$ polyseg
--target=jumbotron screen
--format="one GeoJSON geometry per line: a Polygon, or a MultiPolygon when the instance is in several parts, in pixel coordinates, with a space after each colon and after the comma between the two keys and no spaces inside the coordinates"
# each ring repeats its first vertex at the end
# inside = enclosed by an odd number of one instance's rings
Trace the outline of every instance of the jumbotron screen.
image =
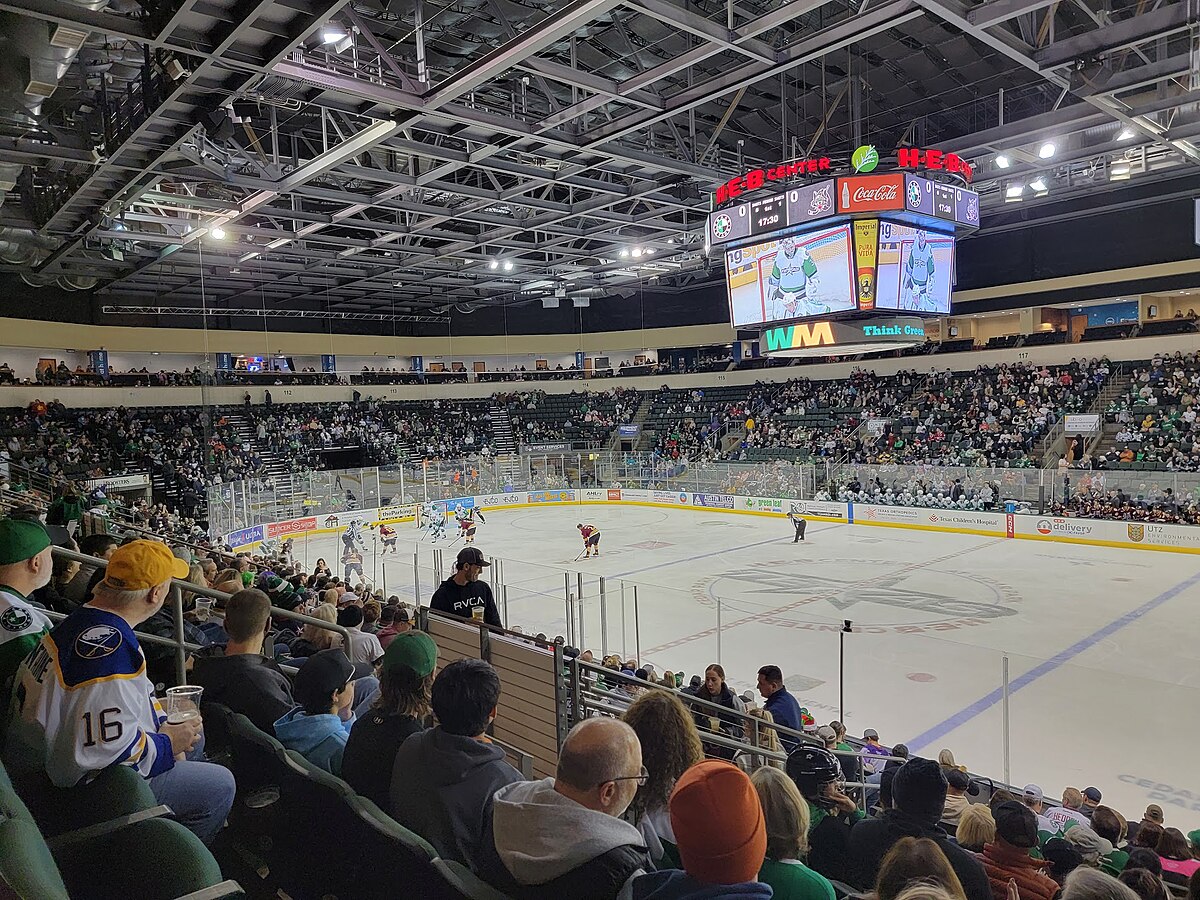
{"type": "Polygon", "coordinates": [[[772,322],[857,310],[853,248],[850,222],[782,237],[727,251],[726,264],[732,323],[735,327],[750,327],[772,322]]]}
{"type": "Polygon", "coordinates": [[[925,314],[948,314],[950,309],[954,270],[955,238],[917,226],[880,220],[879,225],[875,308],[925,314]]]}

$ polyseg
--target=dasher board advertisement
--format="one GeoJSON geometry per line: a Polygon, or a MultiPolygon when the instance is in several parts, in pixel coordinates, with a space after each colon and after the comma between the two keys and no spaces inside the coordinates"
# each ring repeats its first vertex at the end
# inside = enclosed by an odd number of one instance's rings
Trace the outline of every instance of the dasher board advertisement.
{"type": "Polygon", "coordinates": [[[736,327],[753,326],[771,322],[851,311],[857,308],[850,223],[844,223],[727,251],[726,262],[732,324],[736,327]]]}

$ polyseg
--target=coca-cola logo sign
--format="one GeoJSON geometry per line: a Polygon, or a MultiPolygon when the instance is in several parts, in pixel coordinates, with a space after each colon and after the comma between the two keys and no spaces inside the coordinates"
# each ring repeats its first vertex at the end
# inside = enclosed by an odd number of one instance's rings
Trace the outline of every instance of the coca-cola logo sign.
{"type": "Polygon", "coordinates": [[[843,178],[838,179],[837,188],[838,213],[846,213],[894,210],[904,209],[903,189],[904,185],[903,175],[891,174],[843,178]]]}

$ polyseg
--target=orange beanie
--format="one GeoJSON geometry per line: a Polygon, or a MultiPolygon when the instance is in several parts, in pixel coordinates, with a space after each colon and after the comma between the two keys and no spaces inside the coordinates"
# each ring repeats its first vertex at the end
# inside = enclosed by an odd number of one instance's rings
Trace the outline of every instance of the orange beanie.
{"type": "Polygon", "coordinates": [[[767,840],[764,817],[758,796],[748,776],[736,766],[723,761],[707,760],[690,767],[678,780],[669,800],[670,819],[684,869],[694,880],[710,884],[735,884],[755,881],[765,858],[767,840]]]}

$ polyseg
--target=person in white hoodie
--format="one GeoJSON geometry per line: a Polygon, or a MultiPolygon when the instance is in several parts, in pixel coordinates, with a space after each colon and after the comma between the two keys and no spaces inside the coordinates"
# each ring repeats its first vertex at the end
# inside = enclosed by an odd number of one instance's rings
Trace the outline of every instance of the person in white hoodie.
{"type": "Polygon", "coordinates": [[[648,779],[636,733],[623,721],[596,717],[577,724],[568,735],[559,754],[556,776],[537,781],[513,783],[496,792],[481,874],[496,887],[520,900],[614,900],[628,881],[651,868],[645,841],[638,829],[621,819],[640,785],[648,779]]]}

